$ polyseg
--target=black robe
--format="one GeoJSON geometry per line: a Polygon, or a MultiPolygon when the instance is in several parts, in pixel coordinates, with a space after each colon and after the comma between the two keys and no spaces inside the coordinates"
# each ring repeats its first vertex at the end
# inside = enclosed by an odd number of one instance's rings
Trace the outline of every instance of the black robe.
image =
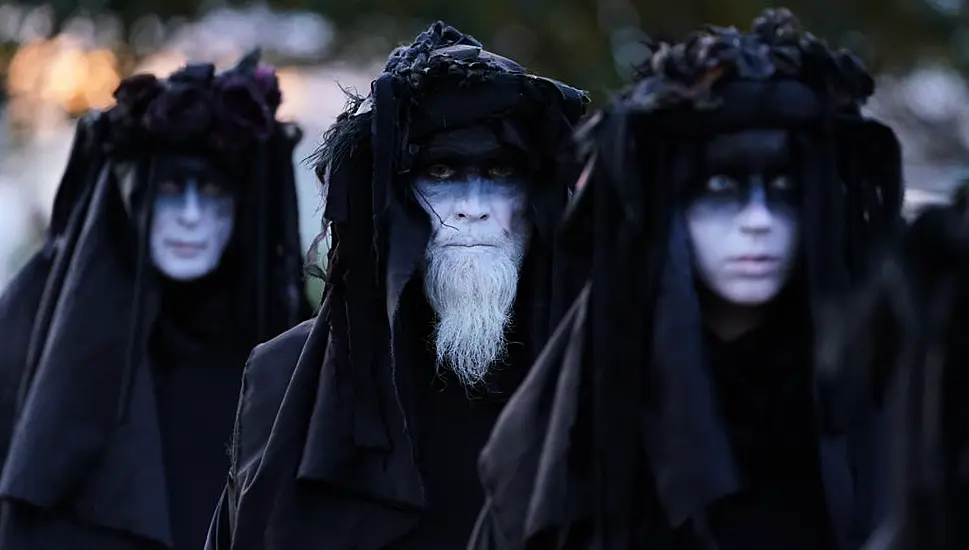
{"type": "Polygon", "coordinates": [[[831,334],[832,345],[841,347],[843,368],[863,371],[872,380],[876,394],[885,395],[893,410],[891,429],[893,476],[890,482],[891,512],[870,540],[867,550],[951,550],[969,548],[969,402],[965,397],[969,387],[969,342],[966,337],[969,326],[969,226],[966,222],[967,187],[956,191],[954,204],[927,209],[908,229],[894,255],[867,289],[846,305],[838,324],[839,334],[831,334]],[[844,359],[860,356],[863,368],[844,359]]]}
{"type": "Polygon", "coordinates": [[[436,373],[429,335],[433,320],[417,279],[406,287],[396,319],[394,350],[396,377],[375,373],[376,395],[363,395],[349,377],[359,374],[347,371],[345,341],[339,337],[343,311],[337,300],[327,299],[317,319],[302,324],[254,350],[246,368],[233,446],[233,464],[228,485],[214,517],[206,549],[215,550],[295,550],[314,548],[372,550],[426,550],[459,548],[465,543],[484,499],[474,464],[504,404],[526,373],[532,352],[525,336],[511,330],[508,362],[490,378],[488,392],[468,392],[448,373],[436,373]],[[306,360],[322,353],[318,346],[327,346],[323,365],[306,360]]]}
{"type": "MultiPolygon", "coordinates": [[[[628,537],[632,548],[657,549],[707,548],[718,542],[721,548],[775,548],[771,535],[785,536],[767,527],[757,534],[737,532],[738,522],[755,522],[776,513],[795,527],[800,513],[812,514],[798,527],[812,531],[821,519],[828,520],[833,543],[808,548],[859,549],[884,511],[885,487],[880,444],[883,419],[875,410],[831,410],[826,404],[828,392],[814,384],[804,388],[816,404],[814,414],[800,419],[803,438],[789,434],[790,454],[775,446],[774,460],[799,459],[784,468],[796,467],[809,475],[815,470],[819,483],[803,480],[796,492],[787,494],[804,499],[775,510],[751,504],[750,494],[760,491],[758,499],[768,499],[769,476],[756,461],[773,458],[755,446],[765,441],[747,438],[741,433],[752,423],[767,421],[743,409],[757,405],[732,399],[720,405],[731,419],[726,430],[738,469],[714,456],[687,452],[688,433],[717,433],[711,425],[680,426],[684,439],[650,451],[648,443],[652,435],[643,411],[637,478],[626,481],[640,497],[632,524],[622,524],[611,535],[617,539],[628,537]],[[667,518],[681,510],[688,519],[674,530],[667,518]],[[646,460],[646,453],[668,453],[665,458],[646,460]],[[800,454],[814,447],[815,456],[800,454]]],[[[590,422],[584,398],[590,374],[588,370],[589,290],[580,295],[517,393],[511,398],[481,456],[480,469],[487,500],[468,546],[469,550],[588,549],[594,526],[590,524],[598,492],[588,466],[592,461],[581,448],[590,422]]],[[[743,341],[714,351],[715,362],[743,347],[743,341]]],[[[737,383],[737,372],[720,375],[717,386],[737,383]]],[[[796,427],[799,411],[793,407],[789,419],[796,427]]],[[[802,405],[813,401],[803,395],[802,405]]]]}
{"type": "Polygon", "coordinates": [[[706,511],[710,534],[720,550],[744,550],[758,548],[784,548],[788,550],[809,550],[835,548],[825,502],[820,469],[812,387],[809,332],[799,325],[795,316],[776,311],[766,323],[732,341],[724,342],[708,331],[705,339],[710,355],[710,372],[720,413],[741,482],[741,490],[711,504],[706,511]]]}
{"type": "Polygon", "coordinates": [[[228,455],[243,366],[251,350],[236,338],[232,325],[225,323],[226,316],[232,315],[231,296],[205,285],[187,290],[173,291],[172,302],[158,322],[151,346],[152,373],[156,396],[174,550],[197,550],[204,542],[211,512],[215,508],[222,490],[224,474],[229,464],[228,455]]]}
{"type": "MultiPolygon", "coordinates": [[[[225,319],[232,314],[231,298],[210,280],[207,284],[167,285],[161,312],[153,331],[148,358],[150,377],[139,384],[144,390],[145,404],[137,405],[138,417],[126,427],[134,429],[135,422],[157,434],[158,444],[145,440],[120,454],[143,464],[136,468],[150,481],[143,486],[123,478],[102,496],[108,510],[115,507],[113,499],[126,502],[113,491],[152,490],[146,501],[154,516],[170,525],[159,525],[159,529],[171,530],[171,545],[119,529],[106,528],[71,512],[50,513],[26,502],[13,500],[4,502],[0,549],[95,548],[109,550],[161,549],[188,550],[200,548],[204,542],[210,513],[217,503],[229,462],[227,451],[231,436],[242,366],[249,352],[246,345],[238,341],[225,319]]],[[[114,473],[131,472],[125,465],[113,464],[114,473]]]]}
{"type": "Polygon", "coordinates": [[[0,460],[0,549],[192,550],[203,546],[208,522],[223,482],[242,365],[252,346],[310,316],[303,292],[292,168],[293,133],[278,125],[266,146],[253,151],[262,169],[250,173],[253,194],[241,193],[235,229],[217,270],[190,284],[169,282],[153,269],[147,252],[153,157],[150,152],[124,161],[107,155],[103,146],[109,120],[96,112],[80,120],[71,156],[57,194],[47,240],[0,296],[0,460]],[[133,168],[120,177],[117,167],[130,161],[133,168]]]}

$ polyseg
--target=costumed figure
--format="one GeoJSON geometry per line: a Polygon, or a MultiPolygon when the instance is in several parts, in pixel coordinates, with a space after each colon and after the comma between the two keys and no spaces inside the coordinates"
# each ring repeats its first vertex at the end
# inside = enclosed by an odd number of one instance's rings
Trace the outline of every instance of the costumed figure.
{"type": "Polygon", "coordinates": [[[879,512],[877,473],[879,410],[868,402],[843,403],[840,380],[826,385],[815,379],[813,364],[814,319],[822,308],[864,279],[873,256],[901,225],[900,148],[892,130],[860,114],[860,105],[873,93],[873,82],[858,60],[848,52],[835,53],[803,30],[788,10],[765,10],[747,34],[732,28],[709,27],[681,43],[656,47],[637,81],[577,131],[589,175],[568,211],[562,238],[591,263],[591,277],[527,378],[505,408],[481,457],[480,472],[487,499],[469,549],[856,549],[867,536],[879,512]]]}
{"type": "Polygon", "coordinates": [[[245,370],[228,482],[206,546],[213,550],[304,550],[450,549],[464,546],[483,499],[474,464],[500,410],[526,373],[553,325],[551,267],[554,232],[579,169],[571,144],[571,133],[588,100],[584,92],[527,72],[515,62],[484,50],[478,41],[438,21],[407,46],[394,49],[367,98],[354,98],[328,133],[318,155],[318,173],[326,194],[325,219],[332,234],[323,303],[318,317],[255,349],[245,370]]]}
{"type": "Polygon", "coordinates": [[[0,547],[4,550],[89,549],[108,550],[201,549],[224,482],[242,368],[252,347],[307,319],[312,313],[304,292],[292,155],[301,134],[296,126],[274,120],[281,96],[274,70],[258,64],[258,52],[252,52],[231,69],[216,75],[212,64],[191,64],[164,79],[139,74],[122,81],[115,93],[117,105],[79,120],[70,157],[57,193],[46,241],[0,298],[0,447],[4,461],[0,484],[0,547]]]}
{"type": "Polygon", "coordinates": [[[928,207],[909,227],[894,254],[884,262],[873,281],[831,317],[821,344],[826,351],[825,370],[835,376],[853,376],[868,382],[863,390],[887,401],[891,411],[890,440],[891,461],[890,504],[888,516],[871,539],[865,550],[952,550],[969,548],[969,401],[969,349],[966,337],[969,319],[969,186],[962,184],[950,205],[928,207]]]}

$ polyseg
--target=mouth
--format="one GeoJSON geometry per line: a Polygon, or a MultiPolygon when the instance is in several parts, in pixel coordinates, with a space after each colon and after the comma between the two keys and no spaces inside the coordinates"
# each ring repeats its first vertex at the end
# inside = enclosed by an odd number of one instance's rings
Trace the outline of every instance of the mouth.
{"type": "Polygon", "coordinates": [[[728,259],[728,265],[737,275],[745,277],[763,277],[773,275],[780,266],[781,261],[779,257],[767,255],[744,255],[733,257],[728,259]]]}
{"type": "Polygon", "coordinates": [[[176,256],[182,258],[192,258],[196,256],[206,249],[206,244],[199,242],[193,242],[173,240],[165,240],[165,246],[176,256]]]}
{"type": "Polygon", "coordinates": [[[451,247],[470,248],[474,248],[495,247],[491,244],[479,243],[448,243],[443,245],[443,247],[451,247]]]}

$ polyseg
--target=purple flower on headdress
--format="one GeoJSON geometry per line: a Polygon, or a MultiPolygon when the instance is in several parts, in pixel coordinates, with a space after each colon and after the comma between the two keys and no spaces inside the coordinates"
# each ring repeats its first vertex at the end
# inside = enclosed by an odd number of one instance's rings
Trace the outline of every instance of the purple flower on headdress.
{"type": "Polygon", "coordinates": [[[258,81],[251,76],[237,73],[226,73],[217,77],[214,87],[215,101],[215,118],[211,139],[215,146],[221,148],[238,149],[243,147],[252,139],[263,140],[271,133],[274,117],[260,88],[258,81]]]}
{"type": "Polygon", "coordinates": [[[151,133],[168,141],[187,141],[198,137],[208,130],[212,116],[212,96],[209,88],[193,83],[169,83],[164,92],[153,101],[143,119],[146,129],[151,133]]]}
{"type": "Polygon", "coordinates": [[[823,73],[826,78],[828,90],[839,105],[847,105],[864,103],[874,92],[874,82],[861,60],[847,49],[832,53],[825,58],[825,69],[823,73]]]}
{"type": "Polygon", "coordinates": [[[164,89],[163,84],[152,74],[138,74],[123,80],[116,89],[113,95],[119,107],[124,111],[124,116],[137,121],[144,115],[152,101],[156,99],[164,89]]]}
{"type": "Polygon", "coordinates": [[[259,66],[255,71],[253,76],[256,86],[266,103],[271,113],[275,115],[276,111],[281,103],[282,97],[275,69],[268,66],[259,66]]]}

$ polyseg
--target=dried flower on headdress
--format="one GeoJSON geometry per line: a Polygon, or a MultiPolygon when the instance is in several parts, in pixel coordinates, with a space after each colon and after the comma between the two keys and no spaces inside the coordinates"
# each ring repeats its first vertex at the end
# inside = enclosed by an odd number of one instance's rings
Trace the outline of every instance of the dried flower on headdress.
{"type": "Polygon", "coordinates": [[[711,26],[692,34],[683,43],[659,45],[637,72],[638,82],[622,97],[638,110],[651,111],[689,103],[700,109],[717,104],[713,89],[718,82],[729,80],[797,80],[821,93],[829,95],[837,106],[861,105],[874,91],[874,82],[861,60],[847,50],[831,51],[823,41],[803,29],[797,18],[786,8],[765,10],[754,22],[750,33],[742,33],[736,28],[711,26]]]}
{"type": "Polygon", "coordinates": [[[136,75],[122,81],[114,93],[117,104],[107,114],[112,127],[113,145],[117,148],[126,148],[140,143],[179,144],[196,143],[200,146],[224,152],[241,150],[253,142],[265,140],[272,131],[276,112],[281,102],[281,94],[274,68],[258,65],[258,50],[244,57],[235,67],[216,76],[213,64],[190,64],[162,80],[150,75],[136,75]]]}

